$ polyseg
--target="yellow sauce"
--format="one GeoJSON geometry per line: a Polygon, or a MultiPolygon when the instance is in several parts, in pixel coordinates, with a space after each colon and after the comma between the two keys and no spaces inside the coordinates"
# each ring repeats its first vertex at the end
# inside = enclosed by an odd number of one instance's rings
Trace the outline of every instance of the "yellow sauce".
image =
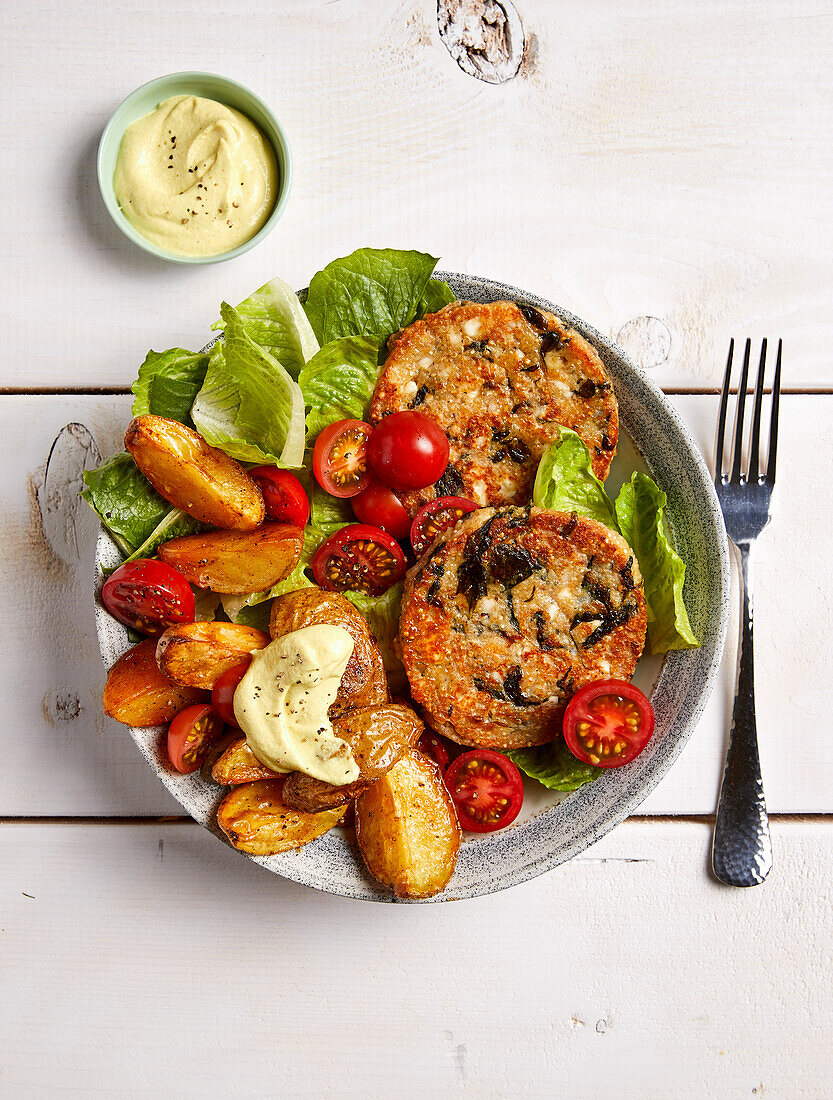
{"type": "Polygon", "coordinates": [[[278,172],[274,149],[259,129],[244,115],[217,102],[200,97],[181,95],[164,100],[157,109],[130,125],[122,138],[114,176],[115,194],[120,207],[135,229],[151,242],[173,254],[185,257],[207,257],[228,252],[251,238],[267,221],[277,196],[278,172]]]}
{"type": "Polygon", "coordinates": [[[345,785],[358,779],[360,774],[349,745],[335,734],[327,713],[335,698],[354,645],[351,635],[342,627],[321,624],[304,628],[275,639],[265,649],[254,652],[251,664],[236,689],[233,702],[235,717],[253,753],[266,766],[278,772],[299,771],[337,786],[345,785]]]}

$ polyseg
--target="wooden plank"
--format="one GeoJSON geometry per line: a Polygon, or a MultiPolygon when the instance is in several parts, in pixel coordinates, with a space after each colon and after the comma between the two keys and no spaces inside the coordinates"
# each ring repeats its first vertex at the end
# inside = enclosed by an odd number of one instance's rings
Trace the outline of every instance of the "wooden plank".
{"type": "MultiPolygon", "coordinates": [[[[0,487],[4,540],[0,577],[6,597],[5,630],[0,641],[0,684],[15,703],[0,719],[4,766],[0,773],[0,815],[167,814],[179,810],[148,769],[123,730],[100,713],[100,695],[104,680],[95,639],[88,584],[95,525],[84,507],[76,512],[77,562],[68,564],[56,557],[45,540],[37,509],[38,490],[43,498],[44,460],[64,423],[85,423],[104,455],[116,448],[129,413],[129,398],[51,396],[38,398],[0,397],[0,430],[7,467],[15,472],[0,487]]],[[[833,416],[833,397],[790,396],[783,398],[778,491],[774,521],[761,540],[756,585],[757,686],[760,740],[769,808],[772,812],[833,812],[833,763],[816,749],[825,737],[833,699],[829,676],[833,647],[826,625],[827,565],[823,554],[807,553],[807,547],[826,545],[833,509],[822,478],[833,463],[833,447],[828,428],[833,416]],[[802,455],[814,455],[814,471],[807,474],[802,455]]],[[[711,813],[716,802],[734,686],[733,625],[722,675],[705,714],[678,763],[642,807],[644,814],[711,813]]],[[[710,452],[716,414],[716,397],[688,396],[672,400],[705,452],[710,452]]]]}
{"type": "Polygon", "coordinates": [[[8,995],[0,1000],[3,1047],[0,1088],[7,1095],[44,1095],[59,1086],[87,1095],[350,1097],[476,1096],[485,1098],[569,1096],[587,1100],[616,1096],[710,1100],[751,1096],[805,1098],[827,1097],[833,1076],[830,907],[822,902],[833,890],[833,825],[774,823],[775,868],[764,886],[744,891],[721,887],[705,874],[711,833],[707,825],[628,823],[579,858],[532,882],[490,897],[445,906],[392,908],[326,896],[278,879],[230,852],[197,826],[1,826],[0,851],[5,886],[0,917],[0,965],[8,995]]]}
{"type": "Polygon", "coordinates": [[[149,346],[200,346],[223,298],[235,302],[277,273],[299,287],[324,263],[361,245],[416,247],[435,251],[446,268],[489,275],[542,293],[620,340],[665,385],[717,384],[729,335],[782,336],[789,351],[789,383],[830,386],[829,348],[833,334],[833,224],[824,212],[833,163],[830,129],[833,75],[821,43],[829,40],[831,4],[772,0],[730,7],[677,0],[661,5],[555,5],[544,0],[517,0],[529,45],[518,77],[495,87],[463,73],[438,37],[435,0],[319,4],[287,0],[266,17],[260,0],[238,0],[231,34],[225,0],[154,7],[83,0],[71,5],[10,3],[3,7],[5,75],[19,106],[2,120],[4,147],[21,151],[6,165],[0,224],[0,268],[4,289],[0,386],[128,385],[149,346]],[[125,94],[154,75],[190,67],[238,76],[274,105],[288,131],[296,159],[295,189],[282,222],[269,240],[232,264],[186,269],[149,258],[121,236],[102,207],[95,178],[95,147],[108,116],[125,94]]]}

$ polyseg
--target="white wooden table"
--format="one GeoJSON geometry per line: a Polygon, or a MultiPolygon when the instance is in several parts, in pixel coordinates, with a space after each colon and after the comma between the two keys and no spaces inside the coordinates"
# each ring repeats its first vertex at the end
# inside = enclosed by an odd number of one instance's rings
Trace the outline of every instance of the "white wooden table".
{"type": "Polygon", "coordinates": [[[516,0],[528,41],[519,75],[498,87],[464,74],[439,40],[433,0],[307,0],[119,4],[6,0],[0,8],[5,69],[2,127],[0,422],[2,554],[0,838],[0,1095],[415,1097],[833,1097],[833,992],[831,988],[833,792],[830,546],[833,397],[833,226],[829,206],[833,161],[833,4],[828,0],[569,4],[516,0]],[[569,865],[503,894],[442,907],[379,907],[318,894],[263,873],[187,820],[98,702],[103,682],[89,598],[93,517],[51,497],[44,479],[48,449],[66,423],[86,424],[102,453],[114,450],[130,407],[126,391],[148,347],[199,346],[222,298],[236,302],[275,273],[300,286],[322,263],[364,244],[434,250],[444,268],[490,275],[540,292],[617,338],[666,390],[708,456],[728,337],[783,337],[785,368],[776,519],[760,543],[756,615],[758,719],[776,866],[763,887],[735,892],[709,878],[708,851],[733,686],[734,644],[708,709],[680,761],[634,817],[569,865]],[[120,98],[152,76],[191,68],[240,78],[273,105],[285,123],[296,158],[296,188],[280,226],[263,245],[231,264],[187,269],[151,260],[119,236],[98,196],[93,159],[100,130],[120,98]]]}

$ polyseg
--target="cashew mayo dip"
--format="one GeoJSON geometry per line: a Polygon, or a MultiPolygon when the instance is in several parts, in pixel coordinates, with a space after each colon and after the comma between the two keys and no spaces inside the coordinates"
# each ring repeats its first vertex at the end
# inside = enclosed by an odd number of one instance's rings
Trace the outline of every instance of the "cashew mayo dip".
{"type": "Polygon", "coordinates": [[[360,772],[349,745],[335,734],[328,715],[354,647],[350,634],[342,627],[322,624],[303,628],[275,639],[265,648],[253,653],[251,663],[235,691],[233,702],[235,717],[254,755],[266,766],[277,772],[300,771],[336,786],[345,785],[359,778],[360,772]]]}
{"type": "Polygon", "coordinates": [[[156,109],[128,126],[121,141],[114,176],[114,194],[125,216],[139,233],[165,251],[184,257],[214,256],[229,251],[248,241],[266,223],[277,199],[278,167],[272,144],[251,120],[239,112],[211,99],[181,94],[164,100],[156,109]]]}

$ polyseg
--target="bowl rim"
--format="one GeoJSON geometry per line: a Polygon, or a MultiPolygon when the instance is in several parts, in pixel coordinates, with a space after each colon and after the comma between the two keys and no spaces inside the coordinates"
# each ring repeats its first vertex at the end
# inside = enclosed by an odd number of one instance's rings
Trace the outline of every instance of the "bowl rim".
{"type": "MultiPolygon", "coordinates": [[[[708,511],[697,519],[709,519],[717,569],[709,573],[710,602],[718,608],[715,619],[709,620],[710,636],[700,648],[666,654],[654,688],[654,699],[662,688],[674,694],[675,678],[683,661],[697,661],[693,699],[689,691],[674,715],[675,740],[662,743],[662,751],[641,769],[638,761],[614,773],[609,773],[506,831],[466,839],[459,857],[471,852],[471,862],[481,867],[484,872],[466,887],[452,880],[440,895],[407,904],[439,903],[487,895],[525,882],[576,856],[598,840],[633,812],[653,791],[681,753],[696,726],[714,686],[721,663],[729,619],[730,563],[728,538],[710,472],[696,443],[658,385],[610,339],[569,311],[524,290],[491,279],[460,273],[437,271],[434,277],[455,284],[479,288],[493,300],[510,299],[554,312],[625,370],[628,392],[643,409],[646,396],[659,408],[685,446],[685,459],[693,464],[697,485],[705,497],[708,511]],[[567,839],[559,842],[547,835],[555,815],[566,803],[579,812],[580,827],[572,828],[567,839]],[[609,805],[593,818],[591,791],[610,780],[620,783],[609,805]],[[529,830],[529,858],[517,859],[511,867],[496,869],[501,850],[513,856],[521,833],[529,830]],[[493,858],[482,858],[487,850],[493,858]]],[[[355,881],[328,882],[315,862],[310,866],[298,858],[306,849],[277,856],[247,857],[278,875],[321,891],[359,900],[403,902],[370,879],[346,840],[339,844],[330,833],[316,841],[322,859],[358,861],[358,876],[355,881]]],[[[152,731],[127,727],[130,735],[163,784],[190,815],[231,847],[216,823],[214,811],[226,789],[218,788],[212,811],[200,817],[183,799],[182,778],[161,768],[156,758],[152,731]]],[[[105,642],[105,632],[127,631],[109,617],[96,597],[95,614],[99,645],[106,666],[128,648],[124,643],[114,658],[114,646],[105,642]]],[[[102,557],[116,548],[102,524],[95,551],[94,576],[96,596],[102,581],[102,557]]],[[[666,515],[673,532],[675,525],[670,506],[666,515]]]]}
{"type": "Polygon", "coordinates": [[[167,262],[189,266],[196,266],[218,263],[233,259],[248,251],[272,232],[283,213],[291,191],[293,179],[293,159],[286,132],[276,114],[258,94],[241,82],[217,73],[197,70],[184,70],[153,78],[139,86],[122,99],[111,114],[101,133],[96,152],[96,173],[100,195],[111,219],[124,236],[148,254],[167,262]],[[135,100],[151,91],[173,82],[181,83],[198,80],[211,80],[241,93],[250,99],[262,113],[273,132],[266,132],[259,122],[252,120],[264,134],[273,149],[279,167],[279,186],[274,205],[268,219],[253,236],[231,250],[209,256],[179,256],[156,245],[136,230],[123,213],[115,196],[112,180],[107,178],[105,167],[105,155],[111,141],[121,140],[129,122],[117,132],[117,116],[135,100]]]}

